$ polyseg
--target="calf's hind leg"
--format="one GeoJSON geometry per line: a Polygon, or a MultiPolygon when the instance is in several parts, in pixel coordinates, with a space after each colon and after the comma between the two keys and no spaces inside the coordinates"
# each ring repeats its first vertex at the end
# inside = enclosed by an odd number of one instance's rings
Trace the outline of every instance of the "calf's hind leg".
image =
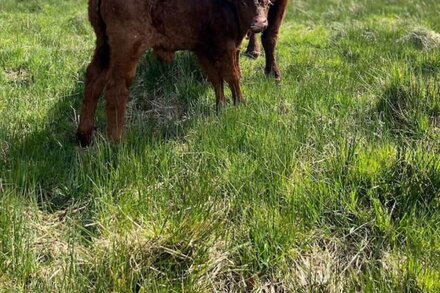
{"type": "Polygon", "coordinates": [[[221,70],[221,75],[225,80],[228,84],[230,88],[232,93],[232,98],[235,106],[244,103],[245,101],[241,92],[240,85],[240,78],[241,74],[240,70],[239,59],[237,56],[237,49],[232,49],[225,54],[221,62],[222,65],[221,70]]]}
{"type": "Polygon", "coordinates": [[[95,114],[98,101],[104,89],[107,80],[106,77],[109,64],[109,48],[107,43],[98,40],[98,42],[93,59],[87,69],[86,78],[86,85],[84,97],[81,110],[80,121],[77,133],[77,138],[81,146],[88,146],[91,142],[93,132],[95,125],[95,114]]]}
{"type": "Polygon", "coordinates": [[[108,75],[108,79],[106,91],[107,135],[112,142],[119,142],[122,136],[123,132],[125,117],[126,106],[129,95],[129,89],[135,75],[137,65],[144,50],[140,41],[134,41],[118,38],[116,39],[110,39],[111,49],[111,61],[108,75]]]}
{"type": "Polygon", "coordinates": [[[224,92],[224,81],[219,72],[219,69],[216,67],[215,62],[203,54],[204,53],[197,52],[197,56],[200,64],[208,79],[210,81],[214,88],[216,99],[216,109],[218,114],[221,109],[226,103],[224,92]]]}

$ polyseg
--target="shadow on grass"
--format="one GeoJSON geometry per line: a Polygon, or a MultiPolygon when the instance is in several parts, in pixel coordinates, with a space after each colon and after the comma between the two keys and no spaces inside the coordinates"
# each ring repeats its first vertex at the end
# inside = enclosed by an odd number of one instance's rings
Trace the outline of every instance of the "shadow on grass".
{"type": "MultiPolygon", "coordinates": [[[[209,115],[214,112],[213,102],[204,98],[211,87],[203,79],[195,59],[187,53],[178,54],[173,65],[161,65],[148,53],[139,65],[137,77],[132,87],[126,125],[126,135],[121,145],[110,145],[104,137],[105,129],[105,116],[102,98],[99,104],[97,118],[97,134],[94,139],[94,145],[86,150],[78,147],[75,138],[76,126],[84,88],[84,82],[76,82],[73,88],[56,103],[47,115],[45,123],[26,136],[21,137],[15,133],[6,134],[11,145],[6,162],[6,182],[21,194],[34,197],[42,209],[55,210],[63,209],[75,203],[89,202],[91,194],[97,180],[103,180],[112,169],[117,168],[120,155],[127,155],[127,151],[138,155],[145,154],[145,149],[155,150],[168,141],[182,139],[195,117],[209,115]]],[[[84,68],[79,76],[84,76],[84,68]]]]}

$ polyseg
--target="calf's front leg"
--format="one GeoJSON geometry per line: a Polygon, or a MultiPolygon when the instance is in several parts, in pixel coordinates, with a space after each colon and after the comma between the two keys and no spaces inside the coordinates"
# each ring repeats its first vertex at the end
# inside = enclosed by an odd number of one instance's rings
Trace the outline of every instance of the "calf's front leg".
{"type": "Polygon", "coordinates": [[[98,101],[104,89],[107,79],[107,74],[109,59],[109,52],[108,45],[103,43],[98,40],[98,44],[92,61],[87,69],[86,78],[86,85],[84,97],[81,109],[80,120],[77,132],[77,138],[81,146],[84,147],[90,145],[95,125],[95,115],[98,101]]]}

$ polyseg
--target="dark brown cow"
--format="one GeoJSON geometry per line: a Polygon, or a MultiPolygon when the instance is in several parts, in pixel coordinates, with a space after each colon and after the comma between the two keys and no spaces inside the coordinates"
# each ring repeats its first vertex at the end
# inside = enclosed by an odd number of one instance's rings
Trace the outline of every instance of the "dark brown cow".
{"type": "MultiPolygon", "coordinates": [[[[276,81],[281,81],[281,76],[280,71],[277,64],[275,54],[275,50],[277,42],[279,30],[285,14],[288,2],[288,0],[272,0],[273,5],[270,7],[268,15],[268,25],[267,29],[263,32],[262,37],[262,42],[265,52],[266,61],[265,72],[266,74],[274,77],[276,81]]],[[[261,53],[260,47],[254,32],[250,32],[248,36],[249,36],[249,43],[246,52],[247,55],[253,58],[258,58],[261,53]]]]}
{"type": "Polygon", "coordinates": [[[226,103],[223,85],[225,80],[231,89],[234,105],[244,101],[239,85],[240,71],[238,60],[239,46],[250,27],[257,32],[263,30],[267,24],[269,0],[89,0],[89,17],[97,38],[95,54],[87,70],[85,93],[77,136],[81,145],[85,146],[91,144],[97,101],[105,89],[107,120],[107,134],[111,141],[117,142],[122,138],[126,105],[129,94],[129,88],[134,77],[138,61],[147,49],[153,48],[154,54],[160,61],[171,62],[176,50],[189,50],[195,53],[204,71],[215,90],[217,110],[226,103]]]}

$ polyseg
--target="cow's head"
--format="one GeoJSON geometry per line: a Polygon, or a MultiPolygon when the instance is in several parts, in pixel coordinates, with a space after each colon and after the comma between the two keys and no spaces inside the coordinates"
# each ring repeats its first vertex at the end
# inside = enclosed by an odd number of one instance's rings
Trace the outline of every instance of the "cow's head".
{"type": "Polygon", "coordinates": [[[254,2],[256,9],[256,15],[251,24],[250,30],[255,33],[258,33],[264,31],[268,26],[268,18],[269,8],[272,3],[270,0],[254,0],[254,2]]]}
{"type": "Polygon", "coordinates": [[[258,33],[263,31],[267,28],[268,24],[268,18],[269,6],[273,3],[269,0],[254,0],[255,5],[256,7],[256,11],[257,13],[251,24],[250,30],[255,33],[258,33]]]}
{"type": "Polygon", "coordinates": [[[263,31],[267,28],[268,24],[268,18],[269,6],[273,4],[271,0],[225,0],[235,6],[238,11],[240,11],[240,19],[247,25],[251,26],[246,28],[249,29],[253,32],[258,33],[263,31]]]}

